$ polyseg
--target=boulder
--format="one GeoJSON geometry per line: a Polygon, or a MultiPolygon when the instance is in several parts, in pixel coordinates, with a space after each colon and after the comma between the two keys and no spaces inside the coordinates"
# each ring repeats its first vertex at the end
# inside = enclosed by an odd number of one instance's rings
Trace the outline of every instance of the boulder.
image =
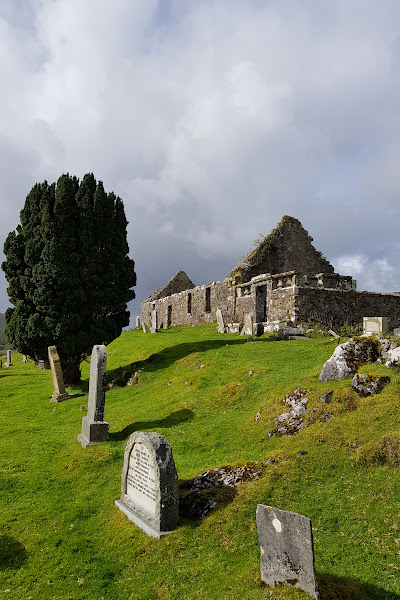
{"type": "Polygon", "coordinates": [[[365,337],[355,337],[344,343],[337,346],[332,355],[326,362],[323,367],[319,377],[319,382],[326,382],[334,380],[343,380],[351,374],[356,373],[359,366],[367,362],[374,362],[381,356],[381,343],[377,338],[370,336],[365,337]]]}
{"type": "Polygon", "coordinates": [[[386,362],[387,367],[400,364],[400,346],[398,346],[394,348],[389,350],[386,362]]]}
{"type": "Polygon", "coordinates": [[[352,381],[352,386],[355,391],[361,396],[371,396],[382,391],[383,387],[390,381],[390,377],[376,377],[365,374],[355,374],[352,381]]]}

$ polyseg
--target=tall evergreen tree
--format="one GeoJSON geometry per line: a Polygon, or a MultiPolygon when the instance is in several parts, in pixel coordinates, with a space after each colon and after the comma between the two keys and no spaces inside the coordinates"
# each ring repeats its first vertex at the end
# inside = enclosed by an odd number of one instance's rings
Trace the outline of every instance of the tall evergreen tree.
{"type": "Polygon", "coordinates": [[[80,381],[80,361],[90,353],[94,344],[107,344],[120,335],[122,328],[130,323],[126,303],[135,297],[132,288],[136,283],[134,261],[128,257],[127,224],[122,200],[113,193],[106,193],[101,181],[97,182],[92,174],[86,174],[80,183],[76,177],[64,174],[53,185],[46,182],[35,185],[27,196],[16,231],[10,232],[4,244],[6,259],[2,266],[9,284],[8,293],[13,307],[6,310],[6,332],[9,340],[17,350],[38,360],[46,356],[48,345],[56,345],[62,362],[65,381],[68,385],[80,381]]]}

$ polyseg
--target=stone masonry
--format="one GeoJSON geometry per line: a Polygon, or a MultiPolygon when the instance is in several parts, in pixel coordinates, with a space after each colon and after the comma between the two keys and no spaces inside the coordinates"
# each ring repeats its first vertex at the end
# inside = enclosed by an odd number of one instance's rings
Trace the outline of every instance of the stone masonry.
{"type": "Polygon", "coordinates": [[[166,284],[142,302],[141,321],[144,327],[151,328],[154,311],[157,317],[157,329],[178,325],[196,326],[217,321],[217,308],[221,311],[224,323],[238,323],[242,327],[246,319],[252,319],[255,331],[261,327],[265,331],[278,330],[281,325],[297,325],[303,322],[319,322],[331,328],[337,328],[346,323],[362,323],[364,315],[378,315],[387,319],[390,330],[400,325],[400,295],[356,291],[356,282],[351,277],[335,274],[332,266],[311,244],[312,240],[299,221],[291,217],[284,217],[272,233],[261,241],[257,247],[223,280],[196,287],[182,270],[166,284]]]}

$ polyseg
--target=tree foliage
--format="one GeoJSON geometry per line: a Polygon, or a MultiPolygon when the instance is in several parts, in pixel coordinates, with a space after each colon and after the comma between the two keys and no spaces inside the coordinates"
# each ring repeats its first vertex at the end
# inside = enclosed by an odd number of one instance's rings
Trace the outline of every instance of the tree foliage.
{"type": "Polygon", "coordinates": [[[36,183],[28,195],[16,231],[10,232],[4,244],[6,259],[2,266],[9,284],[8,294],[13,307],[6,310],[6,332],[9,340],[17,350],[37,360],[46,358],[48,345],[56,345],[62,361],[64,376],[67,383],[74,383],[80,379],[79,364],[84,357],[90,354],[94,344],[107,344],[120,335],[122,328],[129,323],[128,301],[135,297],[132,288],[136,283],[134,263],[129,257],[126,232],[127,224],[122,200],[112,192],[107,194],[101,181],[97,182],[92,174],[86,174],[80,183],[76,177],[64,173],[56,183],[36,183]]]}

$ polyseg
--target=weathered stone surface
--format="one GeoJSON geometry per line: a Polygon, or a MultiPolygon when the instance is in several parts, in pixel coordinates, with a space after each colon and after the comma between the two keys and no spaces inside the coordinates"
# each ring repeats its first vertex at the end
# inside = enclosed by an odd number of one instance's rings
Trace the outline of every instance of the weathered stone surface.
{"type": "Polygon", "coordinates": [[[121,498],[115,501],[116,506],[127,515],[129,519],[141,528],[144,532],[153,537],[159,538],[169,533],[177,527],[179,502],[178,489],[178,479],[170,445],[164,436],[154,432],[150,433],[134,432],[126,444],[121,482],[121,498]]]}
{"type": "Polygon", "coordinates": [[[50,369],[50,362],[49,364],[48,360],[42,360],[42,359],[38,361],[38,368],[41,370],[46,370],[50,369]]]}
{"type": "Polygon", "coordinates": [[[22,358],[22,364],[27,364],[28,362],[27,356],[24,354],[22,358]]]}
{"type": "Polygon", "coordinates": [[[338,336],[340,335],[336,334],[336,332],[331,329],[327,332],[331,335],[336,339],[340,337],[338,336]]]}
{"type": "Polygon", "coordinates": [[[386,364],[389,368],[389,366],[399,365],[400,363],[400,346],[397,346],[397,347],[390,349],[387,354],[388,354],[386,362],[386,364]]]}
{"type": "Polygon", "coordinates": [[[222,314],[222,311],[218,308],[217,307],[216,311],[217,329],[218,333],[225,333],[225,326],[222,314]]]}
{"type": "Polygon", "coordinates": [[[375,362],[380,355],[381,347],[380,343],[376,338],[366,337],[360,337],[356,338],[352,338],[348,341],[336,347],[331,357],[327,360],[322,369],[319,379],[320,383],[335,380],[340,380],[344,379],[350,375],[355,373],[360,365],[368,361],[375,362]]]}
{"type": "Polygon", "coordinates": [[[140,316],[136,316],[136,329],[140,329],[141,327],[141,320],[140,316]]]}
{"type": "Polygon", "coordinates": [[[382,337],[389,332],[389,328],[388,317],[363,317],[363,333],[366,334],[374,335],[378,337],[382,337]]]}
{"type": "Polygon", "coordinates": [[[56,346],[49,346],[48,349],[48,354],[50,366],[52,373],[54,390],[52,395],[50,399],[51,402],[61,402],[66,400],[70,397],[65,391],[63,376],[60,359],[57,350],[56,346]]]}
{"type": "Polygon", "coordinates": [[[333,390],[332,390],[320,395],[320,400],[325,403],[330,403],[332,398],[333,392],[333,390]]]}
{"type": "Polygon", "coordinates": [[[142,326],[143,332],[143,333],[147,333],[148,329],[148,328],[144,322],[142,326]]]}
{"type": "Polygon", "coordinates": [[[227,333],[239,333],[240,329],[240,323],[228,323],[226,327],[226,329],[227,333]]]}
{"type": "Polygon", "coordinates": [[[258,536],[260,547],[260,569],[261,579],[265,584],[272,586],[283,583],[288,583],[306,592],[315,600],[319,600],[319,596],[315,574],[312,528],[310,519],[306,517],[292,512],[279,510],[269,506],[258,504],[256,516],[258,536]]]}
{"type": "Polygon", "coordinates": [[[94,443],[107,441],[109,436],[109,423],[104,421],[106,377],[107,354],[105,345],[95,345],[92,351],[90,367],[88,410],[87,414],[82,420],[82,431],[78,436],[78,440],[83,447],[94,443]]]}
{"type": "Polygon", "coordinates": [[[13,366],[11,360],[11,354],[12,356],[11,350],[7,350],[6,354],[7,358],[7,359],[5,363],[5,367],[8,367],[13,366]]]}
{"type": "Polygon", "coordinates": [[[400,327],[398,328],[394,328],[393,335],[394,338],[396,338],[400,337],[400,327]]]}
{"type": "Polygon", "coordinates": [[[289,337],[295,337],[296,340],[298,336],[302,336],[304,333],[304,329],[301,327],[296,327],[286,326],[284,327],[280,327],[278,331],[278,338],[282,340],[287,339],[289,339],[289,337]]]}
{"type": "Polygon", "coordinates": [[[157,313],[155,309],[153,309],[151,315],[151,327],[150,332],[153,334],[157,332],[157,313]]]}
{"type": "Polygon", "coordinates": [[[244,317],[244,324],[241,333],[241,335],[253,335],[253,317],[252,315],[247,313],[244,317]]]}
{"type": "Polygon", "coordinates": [[[307,394],[307,390],[300,388],[296,388],[292,394],[287,394],[285,400],[286,404],[291,407],[290,411],[280,414],[275,421],[275,427],[268,432],[269,437],[280,436],[287,436],[296,434],[306,426],[304,422],[303,417],[306,411],[308,401],[307,394]]]}
{"type": "Polygon", "coordinates": [[[383,387],[390,382],[390,377],[376,377],[365,374],[355,374],[352,380],[352,386],[355,391],[361,396],[371,396],[378,393],[382,391],[383,387]]]}

